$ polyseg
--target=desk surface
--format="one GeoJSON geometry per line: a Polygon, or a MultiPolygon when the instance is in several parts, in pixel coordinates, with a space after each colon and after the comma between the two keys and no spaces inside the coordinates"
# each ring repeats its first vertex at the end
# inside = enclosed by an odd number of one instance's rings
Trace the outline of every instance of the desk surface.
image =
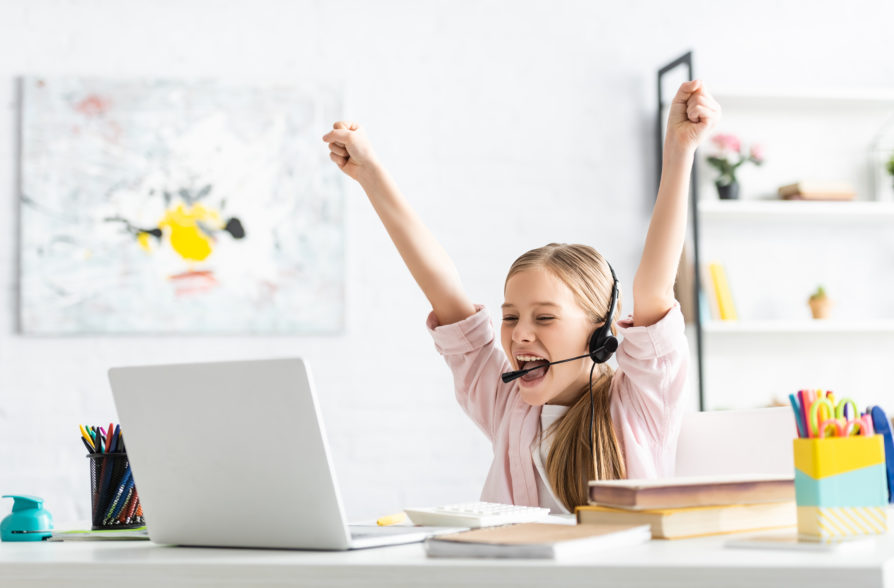
{"type": "Polygon", "coordinates": [[[170,547],[138,542],[0,543],[0,586],[104,586],[124,582],[129,586],[163,586],[167,588],[200,585],[239,586],[262,584],[308,586],[479,586],[601,586],[668,587],[731,586],[791,587],[894,586],[894,535],[887,535],[863,547],[837,553],[775,550],[734,549],[723,546],[731,536],[671,541],[652,541],[643,545],[606,551],[572,560],[487,560],[426,558],[422,544],[415,544],[345,552],[317,552],[170,547]]]}

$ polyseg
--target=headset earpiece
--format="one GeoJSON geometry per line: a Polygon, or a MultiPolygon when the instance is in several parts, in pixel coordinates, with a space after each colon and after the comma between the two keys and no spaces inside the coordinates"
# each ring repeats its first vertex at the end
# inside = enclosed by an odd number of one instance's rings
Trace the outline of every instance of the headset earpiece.
{"type": "Polygon", "coordinates": [[[611,299],[606,318],[604,324],[597,329],[593,334],[590,339],[588,347],[590,357],[596,363],[603,363],[609,359],[618,348],[618,339],[611,334],[611,326],[618,296],[618,282],[613,269],[608,263],[613,279],[613,283],[611,299]]]}
{"type": "Polygon", "coordinates": [[[596,363],[605,363],[614,353],[618,347],[618,339],[611,335],[598,340],[594,332],[594,336],[591,340],[591,344],[589,354],[592,360],[596,363]]]}

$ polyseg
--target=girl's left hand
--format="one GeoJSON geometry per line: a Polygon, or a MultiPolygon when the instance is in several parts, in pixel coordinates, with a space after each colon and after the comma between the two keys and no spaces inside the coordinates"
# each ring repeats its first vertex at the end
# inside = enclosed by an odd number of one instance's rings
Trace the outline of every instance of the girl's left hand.
{"type": "Polygon", "coordinates": [[[687,152],[693,152],[715,126],[721,117],[721,109],[719,104],[706,90],[701,80],[695,80],[682,83],[672,102],[669,113],[666,134],[666,149],[675,149],[687,152]]]}

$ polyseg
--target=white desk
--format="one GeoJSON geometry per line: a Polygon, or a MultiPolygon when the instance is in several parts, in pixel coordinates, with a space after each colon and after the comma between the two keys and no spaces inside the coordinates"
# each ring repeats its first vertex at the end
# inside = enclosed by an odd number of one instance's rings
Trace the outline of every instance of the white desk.
{"type": "Polygon", "coordinates": [[[836,553],[732,549],[723,547],[726,536],[677,541],[653,541],[644,545],[610,551],[572,561],[496,560],[454,560],[426,558],[421,543],[349,552],[314,552],[166,547],[144,542],[0,543],[0,586],[161,586],[168,588],[183,586],[247,586],[270,585],[317,586],[458,586],[464,588],[476,586],[528,586],[697,587],[702,586],[819,587],[894,587],[894,535],[887,535],[864,549],[836,553]]]}

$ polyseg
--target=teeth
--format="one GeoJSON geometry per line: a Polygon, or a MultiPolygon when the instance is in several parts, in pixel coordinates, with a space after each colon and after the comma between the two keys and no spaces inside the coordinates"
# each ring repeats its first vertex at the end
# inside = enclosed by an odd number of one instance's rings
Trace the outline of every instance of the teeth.
{"type": "Polygon", "coordinates": [[[536,356],[524,355],[517,355],[516,357],[518,361],[523,361],[527,362],[534,361],[544,360],[544,358],[536,356]]]}

